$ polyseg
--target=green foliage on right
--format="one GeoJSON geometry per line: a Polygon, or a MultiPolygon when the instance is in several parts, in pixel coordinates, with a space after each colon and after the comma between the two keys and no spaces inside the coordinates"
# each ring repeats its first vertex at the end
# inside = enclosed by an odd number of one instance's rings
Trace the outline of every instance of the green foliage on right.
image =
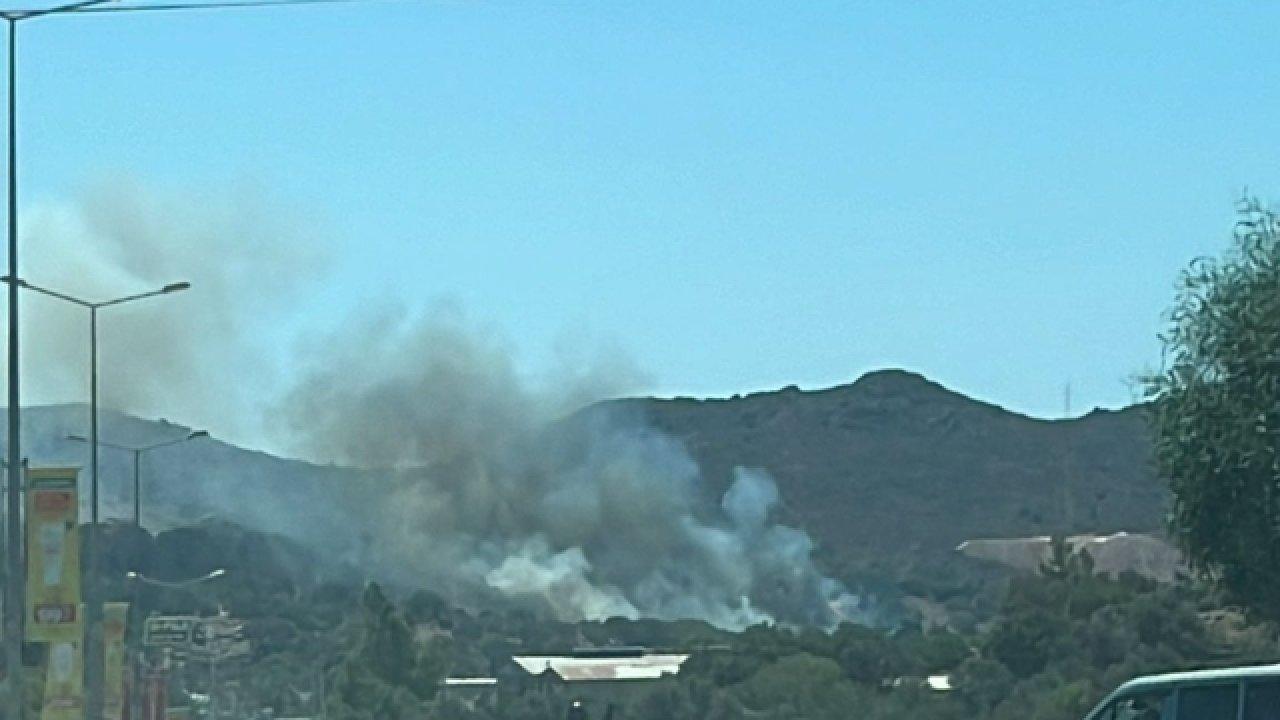
{"type": "Polygon", "coordinates": [[[1183,273],[1163,340],[1165,355],[1163,370],[1145,379],[1159,471],[1169,480],[1174,498],[1172,529],[1196,568],[1217,579],[1239,601],[1269,618],[1280,618],[1280,220],[1256,201],[1241,202],[1233,246],[1221,260],[1198,259],[1183,273]]]}

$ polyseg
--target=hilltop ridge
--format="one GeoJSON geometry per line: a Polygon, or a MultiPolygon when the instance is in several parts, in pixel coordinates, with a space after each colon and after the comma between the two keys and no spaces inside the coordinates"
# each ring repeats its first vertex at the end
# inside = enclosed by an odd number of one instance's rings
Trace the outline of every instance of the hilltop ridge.
{"type": "Polygon", "coordinates": [[[1031,418],[963,395],[915,373],[899,370],[870,371],[851,383],[818,390],[784,389],[716,400],[632,398],[605,403],[594,411],[618,409],[683,441],[704,472],[712,494],[727,488],[734,465],[765,467],[776,478],[782,495],[784,520],[808,529],[825,558],[844,575],[872,571],[894,577],[962,563],[953,549],[971,538],[1117,532],[1161,533],[1168,492],[1147,461],[1150,450],[1142,407],[1097,411],[1060,421],[1031,418]]]}
{"type": "MultiPolygon", "coordinates": [[[[681,441],[702,472],[704,498],[713,506],[729,487],[735,466],[766,468],[775,479],[781,496],[775,519],[810,533],[821,565],[844,580],[880,579],[888,583],[971,571],[974,563],[954,551],[966,539],[1119,532],[1161,533],[1168,500],[1167,490],[1148,463],[1149,445],[1141,407],[1096,412],[1066,420],[1035,419],[968,397],[913,372],[881,369],[847,384],[812,391],[791,387],[722,399],[621,398],[583,408],[566,422],[607,412],[656,429],[681,441]]],[[[291,537],[332,557],[356,564],[369,547],[348,514],[366,512],[356,505],[329,507],[321,497],[357,499],[352,483],[375,493],[383,471],[319,465],[243,449],[212,438],[173,446],[145,459],[143,522],[155,530],[214,516],[291,537]]],[[[28,452],[35,463],[64,464],[82,462],[86,448],[65,435],[84,432],[84,406],[64,405],[24,409],[28,452]]],[[[144,442],[173,437],[189,430],[186,426],[105,411],[102,437],[115,441],[144,442]]],[[[124,515],[130,504],[131,466],[124,452],[102,452],[105,515],[124,515]]]]}

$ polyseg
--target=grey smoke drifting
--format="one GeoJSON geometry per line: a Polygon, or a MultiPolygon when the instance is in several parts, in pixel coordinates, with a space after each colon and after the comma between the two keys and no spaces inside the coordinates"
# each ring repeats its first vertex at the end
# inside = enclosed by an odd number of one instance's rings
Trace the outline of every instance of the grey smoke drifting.
{"type": "MultiPolygon", "coordinates": [[[[307,225],[257,188],[245,185],[212,191],[157,190],[120,177],[109,177],[91,185],[70,202],[40,202],[22,211],[20,272],[28,281],[90,300],[101,300],[154,289],[176,280],[191,281],[193,290],[104,310],[99,318],[102,405],[151,417],[179,417],[188,423],[254,445],[256,413],[246,410],[278,381],[280,357],[265,338],[295,310],[300,292],[316,279],[324,260],[307,225]]],[[[27,292],[23,301],[25,403],[82,402],[87,401],[88,319],[86,311],[27,292]]]]}
{"type": "MultiPolygon", "coordinates": [[[[220,194],[162,193],[115,180],[91,188],[75,203],[41,205],[24,215],[24,276],[31,281],[97,300],[184,280],[194,283],[190,292],[105,312],[100,320],[103,405],[147,416],[172,417],[243,445],[288,447],[307,458],[363,468],[355,475],[338,468],[312,468],[307,477],[282,478],[265,466],[248,475],[223,446],[184,448],[205,460],[194,472],[219,481],[191,483],[184,466],[151,489],[152,506],[186,503],[335,552],[377,575],[465,600],[534,604],[566,619],[625,617],[701,618],[732,629],[764,620],[823,625],[856,607],[855,599],[814,567],[807,535],[771,521],[778,490],[765,472],[741,468],[724,498],[708,498],[699,469],[679,442],[616,410],[586,404],[636,390],[643,378],[619,354],[571,345],[550,372],[532,377],[522,373],[500,337],[477,330],[458,309],[442,305],[418,314],[399,309],[355,318],[299,347],[281,346],[280,338],[296,330],[304,293],[325,266],[313,232],[250,189],[220,194]]],[[[87,321],[84,312],[44,298],[25,298],[27,402],[77,401],[86,399],[87,321]]],[[[142,442],[160,438],[112,438],[142,442]]]]}
{"type": "Polygon", "coordinates": [[[851,599],[838,584],[820,575],[811,561],[811,543],[803,532],[770,522],[770,511],[778,499],[776,486],[764,471],[741,469],[720,503],[706,502],[699,470],[681,444],[634,419],[600,406],[565,417],[566,398],[609,397],[616,393],[632,373],[616,363],[610,372],[591,369],[541,384],[522,379],[499,340],[470,332],[460,313],[437,309],[420,315],[398,313],[345,324],[341,332],[313,346],[307,369],[280,405],[279,416],[303,455],[382,470],[373,481],[351,485],[339,504],[371,532],[361,560],[411,585],[431,587],[459,597],[498,595],[541,605],[565,620],[614,616],[705,619],[731,629],[767,620],[826,626],[851,599]]]}

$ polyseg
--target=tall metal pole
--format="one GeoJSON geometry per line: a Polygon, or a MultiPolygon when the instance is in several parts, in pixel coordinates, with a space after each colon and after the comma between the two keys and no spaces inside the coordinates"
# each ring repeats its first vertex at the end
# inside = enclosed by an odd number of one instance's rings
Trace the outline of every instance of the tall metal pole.
{"type": "MultiPolygon", "coordinates": [[[[200,430],[191,432],[185,437],[139,447],[120,445],[104,441],[97,442],[99,447],[105,446],[130,453],[133,461],[133,519],[136,529],[142,530],[140,519],[140,508],[142,499],[140,468],[143,457],[151,451],[208,436],[207,431],[200,430]]],[[[116,303],[89,303],[63,295],[64,299],[69,299],[82,307],[106,307],[116,303]]],[[[65,437],[70,440],[91,444],[91,438],[73,434],[65,437]]],[[[54,292],[25,283],[25,286],[39,292],[54,292]]],[[[141,558],[134,558],[133,566],[137,566],[137,561],[141,558]]]]}
{"type": "Polygon", "coordinates": [[[141,530],[140,517],[140,500],[141,496],[140,485],[140,464],[143,449],[134,449],[134,489],[133,497],[134,503],[134,511],[133,516],[136,529],[141,530]]]}
{"type": "Polygon", "coordinates": [[[90,306],[90,315],[90,484],[91,520],[85,549],[86,559],[86,586],[87,624],[85,661],[86,701],[86,720],[101,720],[103,706],[102,679],[104,655],[102,644],[102,609],[99,596],[99,575],[97,571],[98,552],[99,488],[97,317],[97,306],[90,306]]]}
{"type": "Polygon", "coordinates": [[[169,284],[160,289],[95,303],[17,279],[7,278],[9,284],[63,300],[90,311],[90,461],[90,521],[86,527],[83,577],[84,599],[87,610],[85,620],[84,674],[86,691],[85,716],[87,720],[98,720],[102,717],[104,662],[102,627],[101,585],[98,568],[100,550],[98,546],[99,522],[99,437],[97,324],[98,310],[121,305],[125,303],[189,289],[190,284],[185,282],[169,284]]]}
{"type": "Polygon", "coordinates": [[[142,644],[143,635],[141,623],[145,622],[138,607],[139,597],[138,582],[133,582],[131,590],[131,600],[129,610],[131,618],[129,629],[130,640],[128,658],[129,681],[128,704],[127,712],[129,718],[136,719],[141,717],[141,692],[145,670],[144,659],[145,651],[142,644]]]}
{"type": "MultiPolygon", "coordinates": [[[[142,635],[136,623],[141,616],[138,608],[139,588],[140,583],[134,581],[131,585],[131,601],[129,611],[135,622],[131,626],[134,639],[133,652],[128,655],[132,661],[130,665],[132,671],[128,713],[130,718],[138,718],[137,709],[141,707],[137,702],[137,694],[139,685],[142,645],[141,641],[142,635]]],[[[142,449],[134,449],[134,519],[136,528],[140,530],[140,464],[142,449]]],[[[132,560],[132,565],[137,567],[139,558],[135,556],[132,560]]],[[[140,537],[134,540],[139,541],[140,537]]]]}
{"type": "MultiPolygon", "coordinates": [[[[18,284],[9,282],[8,305],[8,470],[6,535],[7,569],[4,627],[5,653],[10,691],[9,706],[13,717],[22,720],[26,711],[21,656],[25,599],[25,574],[22,549],[22,503],[23,465],[21,461],[20,430],[18,284]]],[[[18,278],[16,171],[16,20],[7,17],[8,25],[8,273],[11,278],[18,278]]]]}
{"type": "Polygon", "coordinates": [[[210,660],[210,677],[209,706],[210,716],[211,720],[217,720],[219,707],[218,698],[218,681],[217,668],[218,658],[215,647],[210,660]]]}
{"type": "Polygon", "coordinates": [[[325,664],[321,659],[319,677],[319,717],[323,720],[327,720],[327,709],[325,681],[325,664]]]}

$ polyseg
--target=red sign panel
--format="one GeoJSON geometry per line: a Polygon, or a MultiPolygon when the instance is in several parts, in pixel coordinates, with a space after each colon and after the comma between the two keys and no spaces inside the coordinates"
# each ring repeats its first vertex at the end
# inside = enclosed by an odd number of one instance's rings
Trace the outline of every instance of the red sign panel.
{"type": "Polygon", "coordinates": [[[34,494],[34,506],[39,511],[59,512],[64,511],[70,508],[73,501],[72,493],[60,491],[36,491],[34,494]]]}

